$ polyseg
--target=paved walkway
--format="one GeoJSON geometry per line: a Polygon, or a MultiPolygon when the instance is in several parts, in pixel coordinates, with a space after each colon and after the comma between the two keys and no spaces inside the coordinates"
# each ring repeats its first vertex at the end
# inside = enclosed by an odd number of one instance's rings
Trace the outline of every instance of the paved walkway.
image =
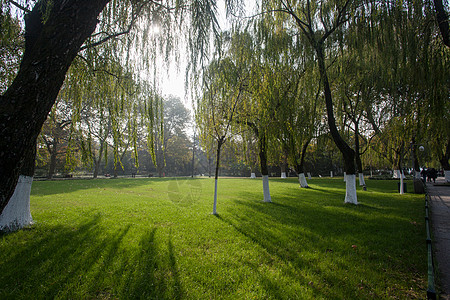
{"type": "Polygon", "coordinates": [[[436,260],[435,265],[437,276],[437,281],[440,285],[440,295],[439,299],[450,299],[450,186],[444,186],[444,177],[439,177],[435,184],[431,183],[427,183],[427,187],[430,198],[430,216],[433,233],[433,248],[436,260]]]}

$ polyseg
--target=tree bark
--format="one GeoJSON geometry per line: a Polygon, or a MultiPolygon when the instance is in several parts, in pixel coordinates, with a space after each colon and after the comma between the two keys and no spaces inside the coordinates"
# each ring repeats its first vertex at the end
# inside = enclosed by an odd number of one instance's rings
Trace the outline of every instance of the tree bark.
{"type": "Polygon", "coordinates": [[[358,172],[361,173],[363,172],[361,156],[360,155],[360,150],[359,131],[359,127],[357,122],[354,123],[355,127],[355,157],[356,167],[358,172]]]}
{"type": "Polygon", "coordinates": [[[300,162],[295,161],[298,162],[295,165],[295,171],[299,174],[303,173],[305,172],[304,168],[304,164],[306,153],[307,147],[309,146],[310,140],[307,140],[303,145],[299,158],[300,162]]]}
{"type": "Polygon", "coordinates": [[[30,196],[31,188],[35,166],[36,146],[26,150],[24,163],[19,172],[20,176],[14,192],[10,200],[0,215],[0,231],[4,231],[8,232],[17,230],[24,227],[32,224],[33,222],[30,209],[30,196]]]}
{"type": "Polygon", "coordinates": [[[216,158],[215,177],[215,188],[214,197],[213,210],[213,214],[216,215],[217,213],[216,209],[217,207],[217,203],[218,181],[218,177],[220,166],[220,160],[221,148],[225,141],[225,137],[223,135],[222,137],[218,139],[217,143],[216,158]]]}
{"type": "Polygon", "coordinates": [[[335,143],[338,148],[342,154],[344,159],[344,169],[347,175],[355,175],[355,152],[345,141],[340,135],[336,125],[333,108],[333,103],[331,91],[326,70],[325,61],[322,45],[321,43],[316,43],[315,48],[317,56],[320,76],[322,80],[323,84],[327,115],[330,132],[335,143]]]}
{"type": "Polygon", "coordinates": [[[333,103],[331,91],[326,70],[325,61],[322,43],[318,42],[314,46],[317,56],[320,76],[323,84],[328,123],[331,135],[336,145],[342,154],[344,161],[344,170],[346,173],[346,190],[345,203],[358,204],[355,184],[356,186],[355,175],[355,152],[345,141],[340,135],[336,125],[333,108],[333,103]]]}
{"type": "Polygon", "coordinates": [[[98,159],[96,158],[95,153],[95,152],[92,153],[93,157],[94,166],[93,177],[95,179],[97,178],[100,170],[101,161],[102,161],[103,154],[105,143],[103,142],[101,142],[100,146],[98,159]]]}
{"type": "Polygon", "coordinates": [[[436,13],[436,19],[443,39],[443,43],[447,46],[450,47],[450,34],[449,21],[448,17],[444,8],[443,1],[441,0],[434,0],[434,4],[436,13]]]}
{"type": "Polygon", "coordinates": [[[260,135],[262,136],[258,136],[259,147],[259,151],[260,163],[261,171],[262,175],[269,175],[267,163],[266,143],[266,135],[264,134],[260,135]]]}
{"type": "Polygon", "coordinates": [[[51,9],[43,24],[42,8],[44,1],[39,1],[25,19],[25,50],[17,76],[11,85],[0,99],[0,212],[3,210],[12,195],[19,176],[19,171],[24,162],[26,150],[35,146],[37,137],[45,120],[55,101],[68,69],[84,41],[92,34],[98,22],[97,18],[109,0],[72,0],[60,1],[54,0],[51,9]]]}
{"type": "Polygon", "coordinates": [[[262,134],[258,136],[259,146],[259,150],[260,164],[263,182],[263,192],[264,202],[272,202],[271,199],[269,184],[269,174],[267,162],[267,142],[266,140],[267,138],[265,133],[262,133],[262,134]]]}
{"type": "Polygon", "coordinates": [[[310,142],[310,140],[309,140],[304,143],[300,156],[300,162],[295,164],[295,169],[298,175],[300,186],[300,187],[305,188],[309,187],[307,183],[304,171],[304,162],[307,148],[310,142]]]}

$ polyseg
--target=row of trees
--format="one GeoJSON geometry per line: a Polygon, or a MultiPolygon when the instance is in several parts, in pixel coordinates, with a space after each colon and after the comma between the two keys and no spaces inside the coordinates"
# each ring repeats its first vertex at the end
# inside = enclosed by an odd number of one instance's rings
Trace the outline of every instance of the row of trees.
{"type": "MultiPolygon", "coordinates": [[[[161,111],[155,116],[153,126],[149,126],[149,111],[135,103],[122,105],[124,108],[135,106],[136,111],[127,110],[112,112],[118,103],[97,103],[97,105],[110,105],[110,107],[93,106],[94,102],[84,101],[78,112],[74,109],[72,101],[65,101],[58,99],[46,122],[38,139],[38,146],[36,174],[52,179],[57,172],[62,176],[74,173],[91,173],[94,179],[100,174],[109,174],[115,178],[120,174],[134,175],[138,174],[163,176],[167,174],[174,176],[191,174],[192,141],[188,137],[188,131],[191,126],[190,114],[179,98],[172,96],[162,98],[157,108],[161,111]]],[[[110,102],[120,101],[120,96],[116,95],[110,98],[110,102]]]]}
{"type": "Polygon", "coordinates": [[[249,23],[235,25],[229,32],[223,33],[215,55],[202,79],[205,89],[198,94],[197,115],[205,147],[216,148],[216,158],[220,162],[220,149],[226,140],[241,142],[247,154],[247,147],[256,146],[263,179],[264,200],[271,201],[267,178],[267,160],[285,162],[297,171],[301,187],[307,187],[305,176],[305,155],[325,134],[330,137],[341,154],[347,190],[345,202],[357,204],[355,175],[359,173],[359,183],[364,186],[363,163],[374,165],[387,161],[394,170],[402,170],[413,158],[415,171],[419,171],[417,146],[424,145],[428,153],[446,172],[447,180],[450,180],[450,52],[435,17],[438,6],[426,1],[289,1],[268,1],[262,1],[259,15],[249,23]]]}
{"type": "MultiPolygon", "coordinates": [[[[94,165],[100,164],[102,155],[111,147],[114,155],[114,165],[120,164],[120,157],[128,146],[132,148],[136,157],[138,129],[146,128],[146,139],[152,155],[156,160],[156,140],[160,139],[163,148],[162,106],[160,97],[156,92],[160,73],[155,66],[179,59],[179,40],[184,39],[187,43],[188,55],[192,64],[190,69],[194,70],[208,48],[210,33],[216,31],[218,26],[214,16],[216,9],[215,2],[208,0],[165,1],[69,0],[42,0],[34,1],[22,0],[14,1],[0,1],[2,29],[2,42],[4,37],[18,32],[21,45],[16,56],[6,56],[6,66],[19,65],[17,72],[7,73],[2,71],[1,76],[13,80],[3,85],[5,89],[0,98],[0,201],[1,225],[16,227],[25,225],[31,218],[19,221],[18,213],[23,207],[16,207],[13,203],[6,213],[4,209],[17,191],[30,188],[31,184],[29,178],[33,176],[36,144],[43,125],[57,100],[63,106],[70,106],[73,113],[67,150],[71,151],[80,145],[82,156],[94,165]],[[15,22],[16,15],[24,19],[15,22]],[[25,26],[22,36],[20,26],[25,26]],[[100,140],[94,143],[94,137],[100,140]]],[[[54,140],[47,140],[48,148],[52,149],[54,140]]],[[[66,125],[55,117],[61,127],[66,125]]]]}
{"type": "MultiPolygon", "coordinates": [[[[220,33],[215,15],[216,3],[212,0],[157,1],[69,0],[9,1],[1,1],[2,37],[22,43],[22,47],[2,48],[1,77],[14,80],[2,86],[5,90],[0,99],[0,214],[12,196],[20,175],[33,176],[36,143],[40,135],[50,153],[58,142],[40,131],[48,115],[59,131],[70,130],[67,145],[69,164],[76,165],[74,149],[79,149],[83,160],[98,168],[104,156],[112,150],[114,166],[120,165],[125,153],[133,153],[135,162],[143,136],[154,160],[170,142],[164,139],[162,100],[156,91],[160,53],[166,62],[179,59],[180,36],[187,44],[189,67],[195,86],[199,87],[196,117],[205,149],[216,149],[218,171],[222,146],[228,139],[243,147],[242,155],[253,169],[258,159],[263,178],[265,201],[271,201],[268,183],[268,164],[278,160],[297,169],[302,187],[307,185],[304,175],[305,155],[313,146],[317,149],[328,134],[342,156],[347,185],[346,202],[357,204],[355,174],[363,170],[361,153],[379,152],[370,158],[384,156],[400,169],[404,164],[405,154],[410,148],[414,154],[417,144],[427,144],[432,154],[448,169],[449,146],[448,105],[449,88],[448,15],[441,1],[381,1],[339,0],[315,1],[265,0],[258,4],[260,11],[250,24],[236,24],[229,33],[220,33]],[[22,40],[20,26],[11,7],[23,11],[25,31],[22,40]],[[216,41],[214,54],[207,56],[212,40],[216,41]],[[6,69],[20,64],[17,74],[6,69]]],[[[231,16],[239,11],[240,1],[225,1],[231,16]]]]}

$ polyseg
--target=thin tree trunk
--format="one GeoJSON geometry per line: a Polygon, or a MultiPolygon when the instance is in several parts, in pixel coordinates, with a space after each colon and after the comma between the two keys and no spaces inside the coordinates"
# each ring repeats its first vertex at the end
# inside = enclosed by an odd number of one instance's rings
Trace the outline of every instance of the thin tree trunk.
{"type": "Polygon", "coordinates": [[[304,143],[300,157],[300,162],[296,167],[296,172],[298,173],[299,179],[300,187],[304,188],[308,188],[309,187],[306,180],[305,171],[304,165],[307,148],[310,142],[310,140],[309,140],[304,143]]]}
{"type": "Polygon", "coordinates": [[[263,190],[264,202],[272,202],[271,199],[270,191],[269,186],[269,180],[268,175],[269,175],[267,163],[266,142],[266,135],[262,133],[262,136],[259,136],[259,150],[260,164],[263,182],[263,190]]]}
{"type": "Polygon", "coordinates": [[[98,176],[100,168],[101,161],[103,156],[104,144],[105,143],[101,143],[99,151],[99,155],[98,160],[95,156],[95,153],[93,153],[94,159],[94,168],[93,177],[95,180],[98,176]]]}
{"type": "Polygon", "coordinates": [[[262,175],[269,175],[267,163],[266,144],[266,137],[264,133],[263,135],[259,137],[259,151],[260,163],[261,171],[262,175]]]}
{"type": "Polygon", "coordinates": [[[220,164],[220,160],[221,148],[224,142],[224,137],[223,137],[218,140],[218,141],[216,153],[216,158],[215,177],[215,188],[214,195],[213,214],[216,215],[217,213],[217,203],[218,183],[218,179],[220,164]]]}
{"type": "Polygon", "coordinates": [[[405,191],[404,190],[403,180],[404,180],[403,166],[402,152],[403,154],[404,147],[403,143],[402,143],[397,153],[397,167],[399,171],[400,181],[400,187],[399,192],[400,194],[404,194],[405,191]]]}
{"type": "Polygon", "coordinates": [[[286,178],[287,176],[286,177],[287,164],[284,160],[281,164],[280,168],[281,170],[281,178],[286,178]]]}
{"type": "Polygon", "coordinates": [[[358,121],[354,122],[355,128],[355,156],[356,166],[358,171],[359,181],[359,185],[361,186],[365,186],[365,183],[363,170],[361,156],[360,149],[359,130],[359,126],[358,121]]]}
{"type": "Polygon", "coordinates": [[[56,142],[53,142],[52,151],[51,149],[50,156],[50,162],[49,169],[47,177],[47,179],[52,179],[54,175],[56,169],[57,157],[57,149],[56,142]]]}
{"type": "Polygon", "coordinates": [[[193,179],[194,175],[195,157],[195,132],[194,130],[193,143],[192,159],[192,172],[191,176],[193,179]]]}
{"type": "Polygon", "coordinates": [[[36,145],[36,139],[49,112],[55,101],[68,69],[84,41],[92,34],[98,22],[97,18],[105,6],[111,0],[69,0],[65,1],[52,1],[51,12],[46,16],[44,24],[42,13],[47,11],[41,5],[43,1],[38,1],[32,11],[25,16],[25,50],[18,73],[12,84],[0,98],[0,213],[4,209],[13,193],[19,176],[19,171],[24,162],[27,151],[36,145]]]}

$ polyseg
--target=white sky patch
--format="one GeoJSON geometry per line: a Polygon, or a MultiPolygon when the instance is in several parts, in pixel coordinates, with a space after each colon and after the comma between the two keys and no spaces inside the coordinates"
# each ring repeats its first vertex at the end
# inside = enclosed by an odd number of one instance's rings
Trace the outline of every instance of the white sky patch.
{"type": "MultiPolygon", "coordinates": [[[[160,85],[163,96],[172,95],[179,97],[188,109],[192,111],[191,100],[185,88],[185,71],[187,66],[187,62],[183,58],[187,56],[182,52],[180,56],[181,60],[178,67],[174,63],[170,65],[168,72],[161,72],[161,74],[165,73],[168,74],[161,79],[160,85]]],[[[226,18],[226,14],[225,1],[218,1],[217,5],[218,11],[217,19],[221,30],[229,30],[231,27],[231,22],[226,18]]],[[[256,2],[247,0],[245,0],[245,4],[246,14],[248,16],[252,15],[256,9],[256,2]]],[[[185,49],[185,47],[181,45],[180,49],[185,49]]]]}

